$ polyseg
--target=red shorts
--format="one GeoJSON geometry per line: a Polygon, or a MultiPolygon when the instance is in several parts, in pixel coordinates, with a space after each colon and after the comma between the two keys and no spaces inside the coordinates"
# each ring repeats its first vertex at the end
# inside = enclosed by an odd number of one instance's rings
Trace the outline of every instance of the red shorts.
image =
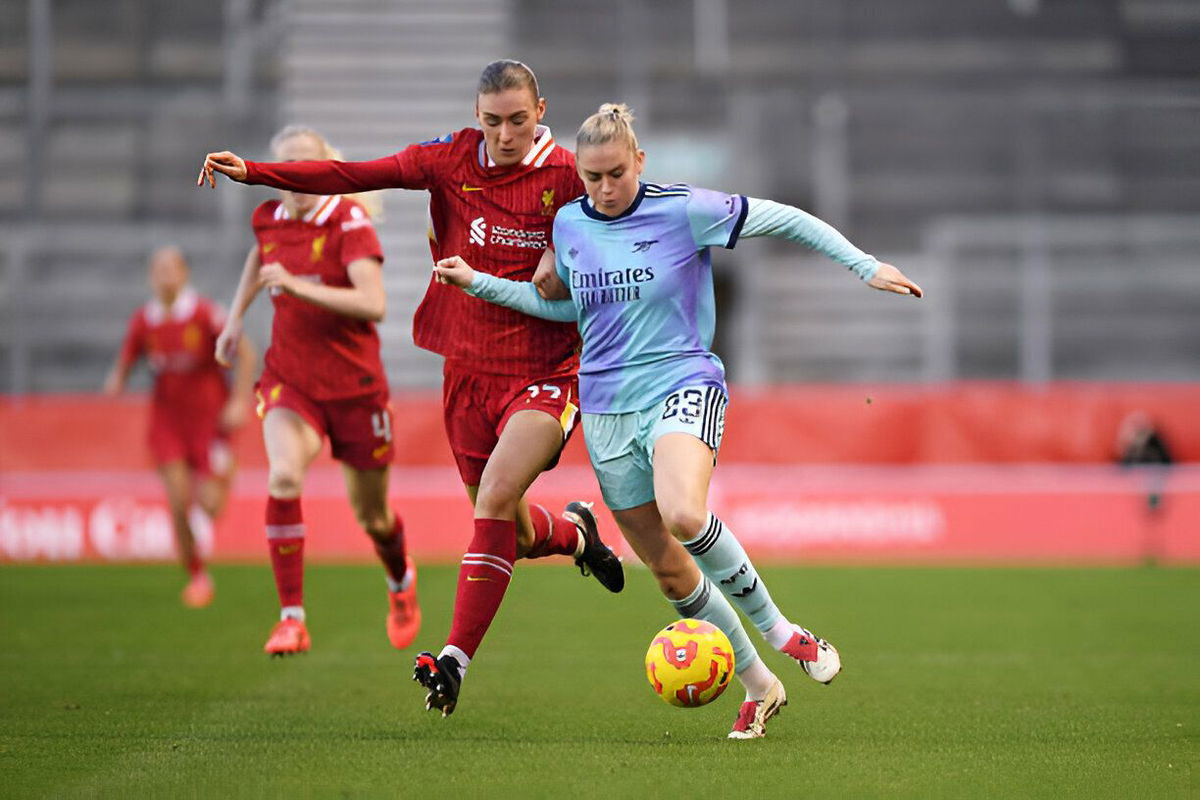
{"type": "Polygon", "coordinates": [[[386,392],[345,399],[318,401],[281,381],[265,369],[256,387],[257,413],[261,419],[273,408],[285,408],[299,415],[322,436],[330,439],[332,456],[354,469],[367,470],[386,468],[393,461],[392,430],[393,414],[386,392]]]}
{"type": "Polygon", "coordinates": [[[151,423],[148,434],[148,444],[154,463],[159,466],[179,461],[185,462],[197,475],[223,477],[228,473],[233,464],[228,435],[220,430],[215,414],[209,419],[182,421],[152,412],[151,423]]]}
{"type": "MultiPolygon", "coordinates": [[[[567,442],[578,421],[578,380],[576,374],[535,380],[520,377],[482,374],[453,367],[447,362],[444,371],[443,397],[444,421],[450,445],[463,482],[470,487],[479,485],[484,468],[508,420],[518,411],[535,410],[544,412],[558,420],[563,432],[563,445],[567,442]]],[[[554,467],[559,459],[557,454],[545,469],[554,467]]]]}

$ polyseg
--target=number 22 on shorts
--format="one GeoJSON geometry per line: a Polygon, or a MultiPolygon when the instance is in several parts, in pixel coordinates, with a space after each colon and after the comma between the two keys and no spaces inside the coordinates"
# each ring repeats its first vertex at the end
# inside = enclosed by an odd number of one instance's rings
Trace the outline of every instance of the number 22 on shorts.
{"type": "Polygon", "coordinates": [[[543,392],[550,393],[551,398],[557,400],[562,395],[562,387],[551,384],[543,384],[539,387],[538,385],[531,385],[526,387],[525,391],[531,392],[531,400],[537,398],[543,392]]]}

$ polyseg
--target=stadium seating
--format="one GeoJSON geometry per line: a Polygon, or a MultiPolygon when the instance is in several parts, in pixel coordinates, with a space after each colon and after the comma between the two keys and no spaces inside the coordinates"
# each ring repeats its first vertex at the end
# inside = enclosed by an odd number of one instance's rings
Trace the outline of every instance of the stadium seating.
{"type": "MultiPolygon", "coordinates": [[[[624,3],[602,8],[535,0],[449,0],[443,3],[229,1],[218,15],[204,5],[125,2],[111,4],[53,3],[53,87],[45,131],[29,128],[28,6],[18,2],[0,34],[0,299],[5,309],[37,309],[47,293],[77,302],[14,262],[21,259],[57,274],[79,258],[13,251],[30,224],[64,230],[108,221],[130,229],[151,224],[166,237],[207,225],[217,246],[192,254],[201,287],[227,297],[250,236],[244,221],[265,190],[197,192],[190,185],[198,155],[219,144],[259,157],[270,133],[283,121],[302,121],[326,132],[350,159],[375,156],[470,123],[470,87],[486,58],[515,54],[536,66],[550,104],[548,121],[567,144],[577,121],[606,99],[625,99],[637,108],[653,180],[691,180],[799,204],[836,223],[866,249],[902,265],[932,293],[927,304],[891,304],[788,248],[751,243],[716,258],[721,295],[718,345],[735,379],[749,381],[994,378],[1191,379],[1196,374],[1188,350],[1200,331],[1193,314],[1197,289],[1189,264],[1200,210],[1200,124],[1195,111],[1200,13],[1193,4],[1148,0],[985,0],[893,2],[889,0],[624,3]],[[1166,236],[1123,242],[1121,221],[1166,236]],[[1091,245],[1071,239],[1076,226],[1103,234],[1091,245]],[[25,179],[26,150],[35,140],[39,158],[25,179]],[[1032,215],[1048,220],[1040,234],[1022,223],[1032,215]],[[594,44],[621,41],[625,58],[594,44]],[[701,12],[724,9],[724,28],[701,12]]],[[[116,341],[107,341],[139,296],[144,253],[104,236],[89,249],[87,277],[107,301],[63,308],[74,326],[58,326],[51,317],[13,311],[0,327],[0,391],[90,389],[116,341]],[[95,320],[94,335],[72,340],[81,320],[95,320]]],[[[390,313],[382,332],[389,373],[399,386],[429,387],[440,381],[436,359],[410,346],[410,316],[427,282],[423,196],[389,191],[380,230],[386,252],[390,313]]]]}

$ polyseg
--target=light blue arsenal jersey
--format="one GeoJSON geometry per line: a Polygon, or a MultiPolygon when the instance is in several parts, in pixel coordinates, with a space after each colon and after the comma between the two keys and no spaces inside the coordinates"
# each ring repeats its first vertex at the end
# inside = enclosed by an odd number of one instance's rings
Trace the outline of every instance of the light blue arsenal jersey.
{"type": "Polygon", "coordinates": [[[715,325],[714,293],[709,247],[734,247],[749,208],[745,197],[677,184],[666,186],[643,182],[631,207],[615,218],[594,211],[586,195],[562,207],[555,218],[553,234],[558,273],[571,292],[583,344],[579,374],[581,408],[588,413],[620,413],[648,408],[682,386],[701,385],[725,388],[723,363],[710,351],[715,325]]]}
{"type": "Polygon", "coordinates": [[[550,320],[577,321],[583,344],[579,374],[581,409],[590,414],[621,413],[644,410],[684,386],[713,386],[725,391],[723,364],[710,350],[715,324],[714,298],[709,247],[733,247],[739,237],[772,236],[802,243],[847,267],[863,281],[872,281],[880,262],[853,245],[833,227],[800,209],[770,201],[675,184],[667,186],[644,183],[628,210],[613,218],[594,211],[585,195],[560,208],[554,222],[553,236],[558,274],[571,291],[572,300],[544,300],[530,282],[508,280],[477,271],[465,291],[480,298],[550,320]]]}

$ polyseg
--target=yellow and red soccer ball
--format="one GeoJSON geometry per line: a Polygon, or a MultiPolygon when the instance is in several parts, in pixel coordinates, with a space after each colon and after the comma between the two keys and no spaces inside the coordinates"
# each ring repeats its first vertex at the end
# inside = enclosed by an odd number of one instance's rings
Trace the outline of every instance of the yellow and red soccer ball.
{"type": "Polygon", "coordinates": [[[655,635],[646,654],[645,663],[648,680],[656,694],[665,702],[678,707],[695,707],[705,705],[720,696],[733,677],[735,664],[733,649],[726,634],[711,623],[694,619],[683,619],[670,624],[655,635]]]}

